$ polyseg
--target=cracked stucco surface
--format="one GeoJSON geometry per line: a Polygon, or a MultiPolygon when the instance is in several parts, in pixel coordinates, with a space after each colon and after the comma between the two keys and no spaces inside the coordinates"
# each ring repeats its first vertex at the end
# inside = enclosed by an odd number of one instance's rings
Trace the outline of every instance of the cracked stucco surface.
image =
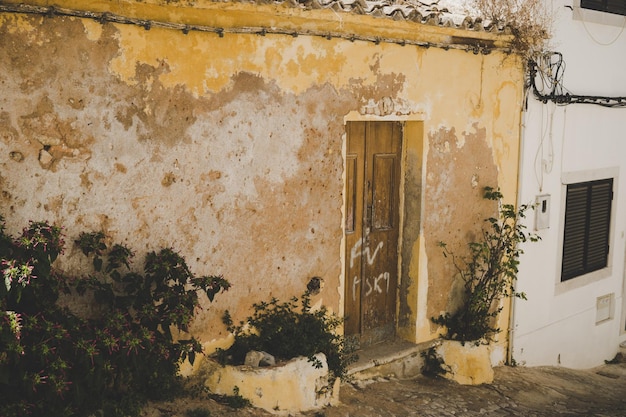
{"type": "MultiPolygon", "coordinates": [[[[0,14],[0,124],[0,197],[9,232],[16,234],[29,220],[46,220],[64,225],[70,241],[82,231],[103,231],[115,242],[125,243],[139,254],[167,246],[179,251],[197,274],[223,274],[234,287],[200,312],[191,330],[205,341],[223,337],[225,330],[218,317],[227,308],[242,318],[250,304],[274,296],[281,298],[301,294],[310,276],[320,276],[326,281],[318,300],[334,311],[341,311],[344,116],[353,111],[367,112],[382,101],[390,115],[424,113],[424,174],[422,218],[417,233],[425,242],[428,277],[412,277],[428,280],[428,306],[404,306],[414,320],[426,320],[446,307],[451,279],[436,244],[441,239],[457,245],[474,232],[476,221],[494,208],[481,205],[478,192],[484,185],[499,186],[513,200],[515,195],[518,132],[515,128],[522,83],[514,58],[498,55],[478,56],[465,52],[307,37],[210,34],[135,27],[71,18],[0,14]]],[[[79,269],[78,251],[69,247],[59,265],[70,272],[79,269]]]]}

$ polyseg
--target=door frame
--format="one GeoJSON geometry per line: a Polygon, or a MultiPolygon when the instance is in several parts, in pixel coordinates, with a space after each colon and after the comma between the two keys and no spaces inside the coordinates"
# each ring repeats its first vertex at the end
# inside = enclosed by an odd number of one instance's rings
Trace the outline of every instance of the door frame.
{"type": "MultiPolygon", "coordinates": [[[[425,302],[418,302],[420,298],[424,301],[428,285],[426,274],[417,273],[422,267],[420,262],[421,232],[421,210],[423,202],[422,184],[425,184],[423,164],[424,158],[424,122],[425,118],[423,113],[414,113],[407,115],[391,115],[385,116],[363,115],[353,111],[344,117],[344,127],[349,122],[401,122],[403,126],[401,138],[399,208],[398,269],[396,301],[395,328],[396,337],[415,343],[421,340],[420,334],[429,334],[429,321],[425,325],[426,307],[425,302]]],[[[342,153],[344,168],[342,175],[343,186],[341,219],[342,239],[340,247],[341,269],[339,296],[339,316],[345,317],[346,277],[346,240],[345,228],[346,206],[345,196],[347,191],[346,181],[347,130],[345,130],[342,139],[342,153]]]]}
{"type": "Polygon", "coordinates": [[[347,215],[345,229],[347,247],[346,278],[348,285],[344,304],[346,312],[345,333],[360,346],[369,346],[395,337],[396,329],[398,261],[400,228],[399,219],[400,205],[399,198],[402,157],[401,150],[403,123],[395,121],[375,122],[349,121],[347,125],[346,182],[350,187],[345,196],[347,215]]]}

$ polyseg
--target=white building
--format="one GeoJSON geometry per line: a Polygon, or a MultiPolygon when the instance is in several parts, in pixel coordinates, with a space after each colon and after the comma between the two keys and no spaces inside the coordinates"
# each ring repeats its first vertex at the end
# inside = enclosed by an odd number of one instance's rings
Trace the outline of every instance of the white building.
{"type": "Polygon", "coordinates": [[[523,135],[519,203],[540,202],[535,218],[528,219],[529,229],[535,229],[542,241],[525,245],[518,278],[518,290],[525,292],[529,300],[516,300],[512,323],[511,354],[517,363],[525,365],[561,365],[574,368],[586,368],[596,366],[615,357],[626,337],[625,257],[626,243],[626,62],[626,2],[599,0],[555,0],[550,2],[556,16],[552,46],[557,53],[538,64],[537,87],[546,98],[540,101],[530,89],[526,109],[523,114],[523,135]],[[591,10],[605,8],[603,12],[591,10]]]}

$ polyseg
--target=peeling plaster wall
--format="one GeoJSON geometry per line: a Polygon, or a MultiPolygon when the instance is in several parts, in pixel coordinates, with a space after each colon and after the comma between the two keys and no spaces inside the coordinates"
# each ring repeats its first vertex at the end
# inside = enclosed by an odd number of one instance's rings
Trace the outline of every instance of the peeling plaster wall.
{"type": "MultiPolygon", "coordinates": [[[[437,243],[444,242],[454,245],[449,248],[454,251],[461,251],[466,242],[477,241],[480,237],[480,232],[485,213],[496,210],[495,202],[488,204],[482,197],[482,189],[485,185],[497,184],[497,168],[493,163],[492,156],[487,144],[485,128],[459,135],[453,129],[449,130],[443,128],[429,135],[429,169],[426,186],[432,197],[426,201],[424,234],[429,237],[426,243],[426,252],[435,255],[429,258],[428,288],[439,289],[454,288],[455,271],[450,269],[450,260],[436,254],[441,251],[437,243]],[[468,154],[473,158],[463,157],[468,154]]],[[[429,298],[428,317],[437,316],[454,305],[454,292],[446,291],[433,291],[429,298]]]]}
{"type": "MultiPolygon", "coordinates": [[[[402,306],[403,320],[418,333],[410,338],[420,341],[437,336],[428,319],[455,303],[449,295],[454,274],[436,244],[442,239],[456,249],[477,232],[477,224],[496,209],[481,202],[480,191],[485,185],[499,186],[512,202],[516,194],[519,112],[522,81],[518,59],[498,53],[476,55],[467,52],[302,36],[190,33],[158,28],[152,29],[66,17],[0,14],[0,163],[1,213],[7,220],[7,230],[15,235],[30,220],[46,220],[63,225],[69,242],[82,231],[103,231],[115,242],[124,243],[140,254],[166,246],[178,250],[197,274],[223,274],[234,286],[199,314],[191,331],[206,342],[226,337],[219,317],[226,308],[242,319],[252,303],[274,296],[283,298],[302,293],[310,276],[321,276],[326,283],[318,300],[337,312],[342,312],[342,236],[344,116],[351,112],[374,113],[384,102],[388,117],[419,113],[425,114],[422,156],[424,183],[415,188],[422,217],[410,234],[422,243],[403,253],[420,261],[410,280],[428,292],[417,297],[421,302],[402,306]]],[[[74,273],[80,269],[79,252],[70,246],[58,266],[74,273]]],[[[377,20],[363,15],[362,25],[377,20]]]]}

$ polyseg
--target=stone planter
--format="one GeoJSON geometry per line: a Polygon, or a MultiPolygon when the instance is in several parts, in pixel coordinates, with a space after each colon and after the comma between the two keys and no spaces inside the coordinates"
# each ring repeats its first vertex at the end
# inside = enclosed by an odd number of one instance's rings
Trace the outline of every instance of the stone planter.
{"type": "Polygon", "coordinates": [[[466,342],[463,344],[459,341],[445,340],[435,349],[438,356],[441,357],[444,363],[443,368],[445,372],[443,376],[460,384],[467,385],[471,385],[488,384],[493,382],[494,372],[491,364],[491,360],[490,356],[491,350],[489,345],[481,344],[477,346],[474,342],[466,342]]]}
{"type": "Polygon", "coordinates": [[[213,393],[223,395],[232,395],[236,393],[250,401],[253,406],[264,409],[275,414],[289,414],[320,409],[326,406],[339,404],[339,388],[340,382],[337,378],[328,390],[328,369],[325,355],[321,353],[315,356],[322,364],[322,368],[315,368],[307,358],[301,357],[293,359],[283,364],[269,367],[232,366],[219,364],[209,359],[205,361],[203,376],[205,386],[213,393]]]}

